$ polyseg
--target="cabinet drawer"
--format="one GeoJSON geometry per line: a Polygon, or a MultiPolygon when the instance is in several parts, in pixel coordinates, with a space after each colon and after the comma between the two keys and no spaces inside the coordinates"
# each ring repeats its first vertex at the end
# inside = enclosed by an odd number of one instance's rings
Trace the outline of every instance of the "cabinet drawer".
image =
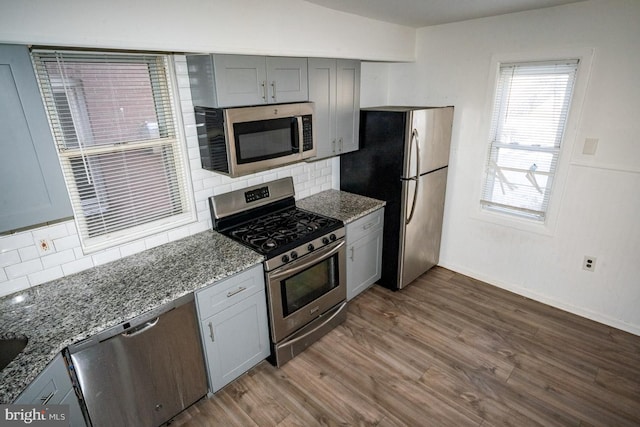
{"type": "Polygon", "coordinates": [[[208,287],[196,292],[196,297],[199,316],[200,319],[205,319],[212,315],[216,314],[234,304],[264,289],[263,266],[259,264],[246,271],[213,284],[208,287]]]}
{"type": "Polygon", "coordinates": [[[381,208],[347,225],[347,230],[346,235],[348,244],[355,242],[364,236],[377,230],[382,228],[384,219],[384,208],[381,208]]]}
{"type": "Polygon", "coordinates": [[[15,401],[16,404],[34,404],[38,405],[53,404],[60,404],[65,397],[72,388],[72,385],[66,369],[66,366],[60,353],[54,359],[22,393],[15,401]]]}

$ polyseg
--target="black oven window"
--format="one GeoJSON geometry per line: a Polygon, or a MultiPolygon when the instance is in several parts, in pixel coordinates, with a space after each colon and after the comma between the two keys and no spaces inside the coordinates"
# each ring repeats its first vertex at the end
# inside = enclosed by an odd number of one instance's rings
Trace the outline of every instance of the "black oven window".
{"type": "Polygon", "coordinates": [[[339,273],[338,268],[337,255],[335,255],[281,282],[284,315],[285,317],[308,304],[335,288],[339,285],[339,273]]]}
{"type": "Polygon", "coordinates": [[[241,164],[246,163],[275,158],[299,152],[298,133],[298,127],[296,118],[282,118],[267,120],[238,123],[234,124],[234,130],[236,149],[237,162],[241,164]]]}

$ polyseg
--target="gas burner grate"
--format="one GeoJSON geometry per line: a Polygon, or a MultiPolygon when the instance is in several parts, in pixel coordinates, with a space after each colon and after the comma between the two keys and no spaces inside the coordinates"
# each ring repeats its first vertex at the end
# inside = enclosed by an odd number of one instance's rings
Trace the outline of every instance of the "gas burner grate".
{"type": "Polygon", "coordinates": [[[273,250],[295,242],[302,242],[306,240],[306,236],[331,227],[339,221],[335,219],[295,208],[266,215],[240,225],[228,231],[228,235],[265,254],[273,250]]]}

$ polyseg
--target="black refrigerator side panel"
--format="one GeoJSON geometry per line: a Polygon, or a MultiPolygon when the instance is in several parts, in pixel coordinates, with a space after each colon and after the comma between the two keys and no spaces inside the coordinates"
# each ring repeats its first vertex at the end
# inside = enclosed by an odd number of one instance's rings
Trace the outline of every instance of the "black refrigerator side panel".
{"type": "Polygon", "coordinates": [[[381,278],[378,283],[390,289],[398,289],[398,263],[402,206],[402,184],[400,179],[403,173],[407,113],[401,112],[376,111],[361,111],[360,122],[360,150],[340,156],[340,174],[341,190],[386,201],[384,224],[382,265],[381,278]]]}

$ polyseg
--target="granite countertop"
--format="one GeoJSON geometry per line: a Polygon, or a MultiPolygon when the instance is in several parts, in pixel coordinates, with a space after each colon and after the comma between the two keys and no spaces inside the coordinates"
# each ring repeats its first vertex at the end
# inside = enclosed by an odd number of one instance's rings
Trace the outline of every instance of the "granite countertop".
{"type": "Polygon", "coordinates": [[[297,201],[296,205],[301,208],[341,220],[346,224],[354,221],[368,214],[385,206],[386,202],[371,198],[343,191],[333,189],[324,191],[297,201]]]}
{"type": "Polygon", "coordinates": [[[62,349],[67,346],[178,298],[200,288],[262,262],[263,256],[213,231],[207,231],[148,250],[135,255],[31,288],[27,290],[0,298],[0,338],[28,337],[28,345],[7,367],[0,371],[0,405],[12,402],[62,349]]]}

